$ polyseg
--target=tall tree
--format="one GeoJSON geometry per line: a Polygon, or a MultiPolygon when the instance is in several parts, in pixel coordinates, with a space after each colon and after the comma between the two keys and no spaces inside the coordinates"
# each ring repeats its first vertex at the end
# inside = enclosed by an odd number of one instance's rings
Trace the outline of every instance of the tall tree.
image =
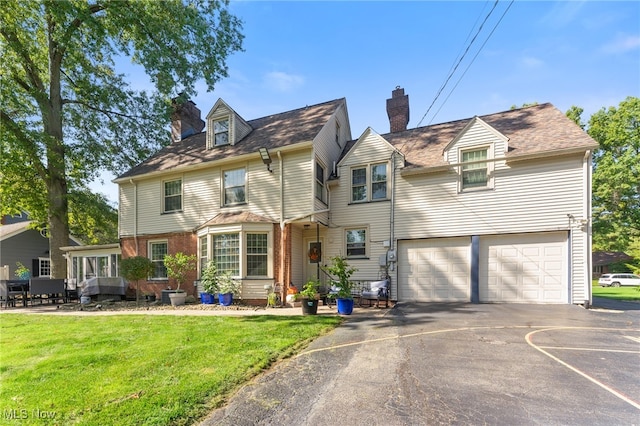
{"type": "Polygon", "coordinates": [[[624,251],[634,239],[640,238],[640,98],[628,97],[616,107],[603,108],[590,117],[587,133],[600,143],[600,147],[594,154],[593,193],[593,214],[594,248],[601,250],[615,250],[624,251]]]}
{"type": "Polygon", "coordinates": [[[0,205],[3,210],[27,210],[36,221],[47,223],[50,234],[50,252],[53,277],[64,277],[64,260],[58,247],[68,245],[69,209],[80,204],[70,202],[70,194],[77,193],[76,202],[86,190],[86,183],[106,169],[118,174],[132,166],[169,141],[167,126],[170,109],[169,99],[180,93],[185,97],[193,95],[196,81],[204,79],[208,90],[213,90],[215,83],[227,75],[226,58],[242,48],[241,22],[228,11],[228,0],[64,0],[25,1],[4,0],[0,12],[0,158],[0,205]],[[156,89],[152,94],[131,89],[124,75],[116,72],[116,59],[130,56],[132,61],[144,67],[156,89]]]}

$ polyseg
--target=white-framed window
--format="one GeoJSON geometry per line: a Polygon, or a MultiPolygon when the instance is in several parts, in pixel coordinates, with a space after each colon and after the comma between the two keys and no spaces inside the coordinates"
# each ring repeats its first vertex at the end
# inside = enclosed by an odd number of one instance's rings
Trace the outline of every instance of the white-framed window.
{"type": "Polygon", "coordinates": [[[51,262],[49,258],[39,258],[38,261],[38,276],[50,276],[51,274],[51,262]]]}
{"type": "Polygon", "coordinates": [[[199,238],[199,256],[200,274],[206,269],[208,262],[208,234],[199,238]]]}
{"type": "Polygon", "coordinates": [[[269,223],[261,224],[252,223],[250,224],[241,224],[230,226],[217,226],[202,230],[199,234],[199,250],[201,266],[211,261],[215,263],[219,272],[229,272],[234,278],[266,278],[272,276],[273,272],[273,225],[269,223]],[[203,245],[209,247],[206,254],[203,245]]]}
{"type": "Polygon", "coordinates": [[[335,140],[336,144],[340,147],[341,147],[340,143],[340,139],[341,127],[339,121],[336,120],[336,125],[335,140]]]}
{"type": "Polygon", "coordinates": [[[487,162],[489,149],[485,147],[461,151],[461,191],[486,188],[489,187],[489,163],[487,162]]]}
{"type": "Polygon", "coordinates": [[[352,229],[346,229],[345,231],[346,249],[347,257],[366,257],[367,253],[367,249],[366,240],[367,230],[364,228],[354,228],[352,229]]]}
{"type": "Polygon", "coordinates": [[[224,206],[246,203],[246,175],[245,168],[239,168],[241,169],[228,170],[223,172],[223,178],[224,206]]]}
{"type": "Polygon", "coordinates": [[[148,251],[150,260],[154,263],[154,270],[150,279],[153,280],[163,280],[168,279],[167,270],[164,264],[164,258],[168,253],[168,241],[150,241],[148,244],[148,251]]]}
{"type": "Polygon", "coordinates": [[[387,163],[378,163],[367,166],[356,167],[351,169],[351,202],[354,203],[384,200],[388,200],[388,168],[387,163]]]}
{"type": "Polygon", "coordinates": [[[182,210],[182,179],[176,179],[169,181],[163,181],[163,213],[168,213],[180,211],[182,210]]]}
{"type": "Polygon", "coordinates": [[[364,167],[360,168],[353,168],[351,171],[351,202],[361,202],[367,200],[367,181],[366,177],[367,173],[367,169],[364,167]]]}
{"type": "Polygon", "coordinates": [[[267,276],[268,272],[268,237],[267,233],[246,233],[246,260],[247,276],[267,276]]]}
{"type": "Polygon", "coordinates": [[[376,200],[387,199],[387,166],[386,162],[381,164],[375,164],[371,166],[371,174],[372,190],[371,192],[372,200],[376,200]]]}
{"type": "Polygon", "coordinates": [[[315,197],[326,204],[325,178],[326,171],[323,165],[316,160],[315,173],[315,197]]]}
{"type": "Polygon", "coordinates": [[[229,118],[222,118],[224,119],[215,120],[213,123],[214,136],[213,141],[213,146],[221,146],[229,144],[229,118]]]}
{"type": "Polygon", "coordinates": [[[213,237],[213,260],[215,261],[218,271],[223,272],[229,272],[233,276],[240,276],[240,242],[239,233],[226,233],[222,234],[215,234],[213,237]]]}

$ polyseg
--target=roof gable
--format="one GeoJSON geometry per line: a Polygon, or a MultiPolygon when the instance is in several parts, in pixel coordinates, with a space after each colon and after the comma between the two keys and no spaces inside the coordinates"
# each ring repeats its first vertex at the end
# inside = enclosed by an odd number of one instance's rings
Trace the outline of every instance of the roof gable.
{"type": "Polygon", "coordinates": [[[250,124],[249,124],[223,100],[220,97],[207,115],[206,120],[207,126],[206,130],[207,148],[209,149],[214,148],[214,122],[220,119],[228,118],[229,122],[229,144],[233,145],[244,138],[246,136],[253,130],[250,124]]]}
{"type": "Polygon", "coordinates": [[[483,131],[488,133],[494,138],[496,138],[504,142],[504,152],[508,151],[508,138],[504,135],[488,124],[479,117],[475,115],[460,132],[447,144],[443,150],[443,154],[447,157],[447,152],[454,148],[458,142],[470,132],[474,127],[479,126],[483,131]]]}
{"type": "MultiPolygon", "coordinates": [[[[363,148],[367,150],[366,155],[370,161],[377,161],[378,159],[372,157],[376,154],[370,150],[371,144],[384,144],[384,150],[390,152],[394,151],[395,149],[389,142],[382,137],[370,127],[368,127],[357,140],[351,142],[346,144],[342,156],[338,162],[338,167],[348,162],[351,157],[355,156],[362,145],[368,145],[363,148]]],[[[362,161],[356,160],[357,163],[362,161]]]]}
{"type": "Polygon", "coordinates": [[[218,146],[213,149],[206,149],[206,136],[204,132],[186,138],[165,147],[138,165],[117,177],[113,182],[120,183],[126,181],[130,178],[159,173],[172,172],[182,169],[203,166],[211,162],[236,159],[244,155],[257,155],[259,147],[266,147],[270,149],[281,149],[305,142],[311,143],[332,115],[343,105],[346,109],[345,99],[341,98],[323,103],[247,121],[248,125],[253,129],[248,135],[233,145],[218,146]]]}
{"type": "Polygon", "coordinates": [[[465,134],[465,130],[478,123],[483,123],[507,141],[509,146],[505,154],[506,161],[550,155],[559,155],[566,152],[582,152],[597,148],[598,144],[589,135],[551,104],[548,103],[529,107],[423,127],[400,132],[381,135],[406,156],[407,168],[436,168],[448,166],[443,154],[450,145],[465,134]]]}

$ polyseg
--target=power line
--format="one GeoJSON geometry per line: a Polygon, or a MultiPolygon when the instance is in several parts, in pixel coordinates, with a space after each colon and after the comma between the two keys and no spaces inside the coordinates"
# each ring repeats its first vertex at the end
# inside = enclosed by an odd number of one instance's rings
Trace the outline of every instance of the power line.
{"type": "Polygon", "coordinates": [[[506,9],[503,13],[494,27],[483,43],[480,48],[466,68],[463,73],[460,77],[443,102],[440,107],[436,112],[429,123],[431,124],[458,85],[466,74],[466,73],[486,44],[491,37],[514,2],[516,0],[511,0],[511,1],[506,9]]]}
{"type": "Polygon", "coordinates": [[[485,18],[471,41],[460,58],[439,89],[434,99],[421,119],[416,127],[419,127],[422,122],[430,111],[433,106],[448,83],[464,58],[475,41],[482,29],[484,25],[487,21],[497,6],[499,0],[496,0],[493,6],[485,18]]]}

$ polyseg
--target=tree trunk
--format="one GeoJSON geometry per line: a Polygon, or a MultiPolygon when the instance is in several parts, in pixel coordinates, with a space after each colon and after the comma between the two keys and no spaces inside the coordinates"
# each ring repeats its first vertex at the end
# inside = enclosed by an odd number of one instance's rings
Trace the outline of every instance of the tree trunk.
{"type": "Polygon", "coordinates": [[[57,45],[49,32],[50,73],[49,96],[49,101],[43,112],[45,133],[49,136],[46,142],[47,150],[47,177],[49,234],[49,241],[52,278],[66,278],[66,261],[60,247],[69,245],[68,202],[68,192],[66,176],[66,163],[65,148],[63,138],[62,111],[63,103],[61,93],[61,58],[57,45]]]}
{"type": "Polygon", "coordinates": [[[53,178],[48,182],[49,224],[49,240],[51,267],[51,278],[66,278],[66,260],[60,247],[69,245],[69,229],[67,217],[68,209],[66,180],[62,177],[53,178]]]}

